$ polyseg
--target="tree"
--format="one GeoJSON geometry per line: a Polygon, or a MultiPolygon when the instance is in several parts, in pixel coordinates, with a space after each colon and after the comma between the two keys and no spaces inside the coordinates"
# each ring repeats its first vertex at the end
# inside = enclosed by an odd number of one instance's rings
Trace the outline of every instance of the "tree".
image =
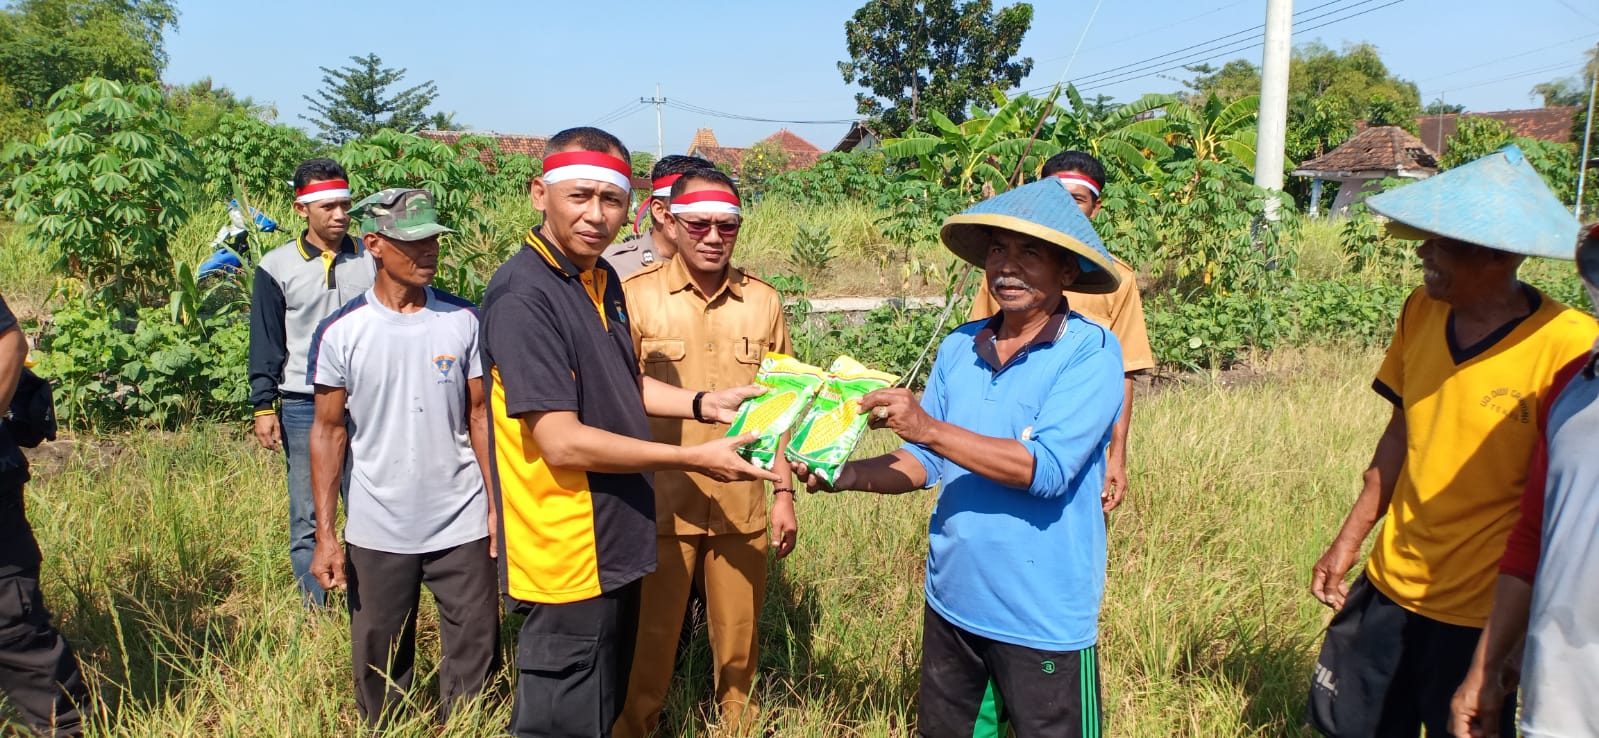
{"type": "Polygon", "coordinates": [[[92,76],[127,83],[156,82],[168,62],[163,43],[165,31],[176,28],[178,14],[172,0],[22,0],[0,9],[0,93],[0,103],[10,111],[28,111],[29,119],[41,124],[51,96],[58,90],[92,76]]]}
{"type": "Polygon", "coordinates": [[[844,24],[849,60],[837,63],[845,82],[862,86],[869,92],[856,93],[857,112],[871,117],[873,128],[885,137],[894,137],[928,119],[929,111],[937,111],[956,124],[967,119],[967,106],[974,101],[986,101],[1018,84],[1032,69],[1032,58],[1015,58],[1033,17],[1033,7],[1023,2],[994,11],[991,0],[869,0],[844,24]]]}
{"type": "Polygon", "coordinates": [[[1261,87],[1261,69],[1255,64],[1243,59],[1234,59],[1217,69],[1207,64],[1202,64],[1184,67],[1188,71],[1195,74],[1194,78],[1182,83],[1191,91],[1186,100],[1192,104],[1202,104],[1208,96],[1214,94],[1224,102],[1230,102],[1240,98],[1259,94],[1261,87]]]}
{"type": "Polygon", "coordinates": [[[1435,116],[1451,114],[1459,114],[1465,112],[1465,106],[1460,104],[1451,104],[1447,103],[1441,98],[1437,98],[1426,106],[1423,110],[1423,114],[1429,116],[1435,116]]]}
{"type": "Polygon", "coordinates": [[[323,67],[322,87],[317,97],[303,96],[317,116],[300,116],[318,127],[323,138],[332,144],[341,144],[348,140],[369,136],[384,128],[411,133],[434,121],[425,110],[438,95],[435,83],[430,81],[390,94],[389,90],[403,79],[408,70],[383,67],[381,59],[373,52],[363,57],[351,56],[352,65],[335,70],[323,67]]]}
{"type": "Polygon", "coordinates": [[[1537,84],[1528,93],[1535,98],[1541,98],[1543,107],[1559,107],[1579,105],[1586,102],[1587,94],[1586,85],[1580,85],[1576,79],[1567,77],[1537,84]]]}
{"type": "Polygon", "coordinates": [[[248,96],[241,98],[227,87],[215,85],[208,77],[186,85],[163,85],[167,106],[177,120],[177,129],[192,141],[214,133],[224,116],[231,114],[246,116],[269,122],[276,118],[276,109],[272,105],[258,103],[248,96]]]}

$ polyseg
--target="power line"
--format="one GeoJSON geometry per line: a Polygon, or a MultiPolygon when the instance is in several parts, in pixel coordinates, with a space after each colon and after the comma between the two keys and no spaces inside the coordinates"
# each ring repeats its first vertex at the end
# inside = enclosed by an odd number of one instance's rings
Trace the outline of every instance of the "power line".
{"type": "Polygon", "coordinates": [[[1556,0],[1558,2],[1569,10],[1583,19],[1593,23],[1599,24],[1599,20],[1596,20],[1591,16],[1575,7],[1566,0],[1556,0]]]}
{"type": "Polygon", "coordinates": [[[602,126],[619,118],[639,107],[640,103],[634,101],[630,101],[590,121],[586,125],[595,127],[602,126]]]}
{"type": "Polygon", "coordinates": [[[1544,74],[1553,71],[1569,68],[1569,63],[1562,63],[1531,69],[1501,77],[1465,85],[1453,87],[1439,91],[1443,93],[1474,88],[1540,74],[1544,74]]]}
{"type": "Polygon", "coordinates": [[[713,117],[743,121],[801,125],[826,125],[856,123],[860,118],[808,120],[779,119],[725,112],[696,105],[677,99],[667,101],[665,106],[686,112],[713,117]]]}
{"type": "MultiPolygon", "coordinates": [[[[1133,71],[1140,71],[1165,63],[1175,57],[1191,51],[1198,50],[1197,52],[1188,54],[1185,58],[1216,51],[1218,49],[1206,49],[1217,45],[1232,46],[1242,41],[1227,41],[1236,37],[1257,33],[1253,38],[1259,38],[1258,32],[1264,30],[1264,24],[1245,29],[1116,67],[1085,75],[1075,80],[1078,84],[1097,81],[1101,78],[1117,77],[1133,71]]],[[[1299,19],[1303,21],[1316,20],[1331,14],[1374,2],[1379,0],[1360,0],[1354,4],[1330,10],[1326,13],[1299,19]]],[[[1330,0],[1321,4],[1298,12],[1295,16],[1316,12],[1351,0],[1330,0]]],[[[1030,94],[1049,89],[1049,85],[1026,91],[1030,94]]]]}
{"type": "Polygon", "coordinates": [[[1584,33],[1566,40],[1557,42],[1524,52],[1501,57],[1465,67],[1454,69],[1448,72],[1424,79],[1417,82],[1428,82],[1452,76],[1457,74],[1506,61],[1531,55],[1573,43],[1579,40],[1587,40],[1592,37],[1590,33],[1584,33]]]}
{"type": "MultiPolygon", "coordinates": [[[[1263,45],[1263,39],[1257,36],[1257,38],[1233,43],[1239,46],[1206,52],[1210,55],[1197,59],[1187,59],[1166,67],[1139,73],[1132,70],[1123,75],[1097,80],[1079,87],[1079,91],[1088,91],[1147,77],[1209,61],[1263,45]]],[[[1297,29],[1298,32],[1312,31],[1374,12],[1403,2],[1406,0],[1391,0],[1384,4],[1358,12],[1329,20],[1323,23],[1297,29]]],[[[1377,0],[1366,0],[1362,4],[1377,0]]]]}

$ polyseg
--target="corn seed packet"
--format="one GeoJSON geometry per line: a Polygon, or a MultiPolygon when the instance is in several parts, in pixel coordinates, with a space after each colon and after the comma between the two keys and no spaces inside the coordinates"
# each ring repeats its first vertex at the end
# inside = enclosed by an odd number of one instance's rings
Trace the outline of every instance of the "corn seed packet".
{"type": "Polygon", "coordinates": [[[770,389],[767,393],[744,401],[727,434],[731,437],[751,432],[758,434],[758,439],[741,448],[741,453],[758,467],[770,470],[780,449],[781,436],[791,428],[826,381],[828,375],[820,369],[783,354],[766,353],[754,382],[770,389]]]}
{"type": "Polygon", "coordinates": [[[831,484],[835,482],[840,468],[847,461],[865,430],[867,418],[860,410],[860,399],[873,390],[889,387],[899,380],[897,376],[867,368],[847,355],[841,355],[830,366],[828,380],[792,436],[786,450],[788,458],[793,461],[802,461],[821,478],[831,484]]]}

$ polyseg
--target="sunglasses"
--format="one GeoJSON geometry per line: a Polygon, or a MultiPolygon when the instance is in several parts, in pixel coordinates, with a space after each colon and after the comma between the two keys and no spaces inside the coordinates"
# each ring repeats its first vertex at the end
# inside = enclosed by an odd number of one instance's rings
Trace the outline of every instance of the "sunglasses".
{"type": "Polygon", "coordinates": [[[724,238],[736,236],[741,229],[742,221],[726,222],[715,222],[689,219],[679,217],[675,218],[685,229],[691,238],[700,239],[708,235],[713,226],[718,234],[724,238]]]}

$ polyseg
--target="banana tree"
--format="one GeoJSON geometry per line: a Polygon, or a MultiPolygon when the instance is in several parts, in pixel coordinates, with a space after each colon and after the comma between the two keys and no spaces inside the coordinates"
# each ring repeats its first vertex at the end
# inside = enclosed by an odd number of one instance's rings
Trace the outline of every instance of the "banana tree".
{"type": "Polygon", "coordinates": [[[1179,158],[1215,162],[1237,166],[1252,172],[1255,166],[1259,96],[1249,96],[1225,104],[1216,94],[1210,94],[1202,105],[1196,108],[1184,107],[1176,108],[1168,118],[1168,138],[1178,150],[1179,158]]]}
{"type": "Polygon", "coordinates": [[[955,188],[968,196],[975,196],[985,188],[1002,192],[1014,178],[1017,167],[1035,172],[1046,158],[1063,149],[1049,140],[1034,140],[1032,133],[1040,128],[1040,119],[1050,112],[1051,104],[1023,94],[1009,99],[997,94],[992,112],[974,109],[969,120],[957,124],[938,111],[929,111],[928,119],[934,124],[936,134],[912,130],[903,137],[884,141],[883,151],[890,158],[916,160],[913,177],[955,188]]]}
{"type": "Polygon", "coordinates": [[[1071,107],[1056,105],[1055,116],[1041,135],[1062,149],[1087,150],[1113,171],[1125,174],[1141,173],[1158,174],[1158,164],[1173,156],[1173,150],[1164,138],[1168,125],[1165,115],[1179,106],[1180,100],[1172,95],[1151,93],[1103,114],[1096,114],[1094,107],[1086,103],[1074,85],[1067,85],[1064,93],[1071,107]]]}

